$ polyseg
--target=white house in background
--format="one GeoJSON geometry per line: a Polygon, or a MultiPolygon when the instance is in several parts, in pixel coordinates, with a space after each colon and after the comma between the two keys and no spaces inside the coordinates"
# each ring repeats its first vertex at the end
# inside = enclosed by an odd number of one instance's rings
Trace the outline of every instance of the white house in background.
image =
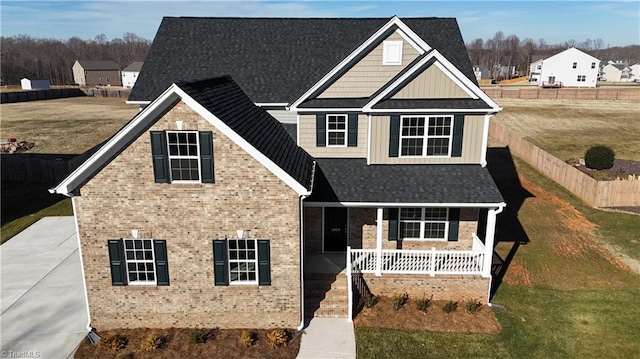
{"type": "Polygon", "coordinates": [[[636,82],[640,82],[640,62],[629,67],[630,69],[629,77],[629,81],[636,82]]]}
{"type": "Polygon", "coordinates": [[[529,68],[535,66],[536,71],[540,67],[538,80],[539,86],[544,87],[548,86],[557,87],[596,87],[600,62],[598,59],[575,48],[570,48],[557,54],[540,61],[533,62],[529,68]]]}
{"type": "Polygon", "coordinates": [[[602,72],[602,76],[606,81],[613,82],[625,82],[629,81],[629,77],[631,68],[621,62],[615,62],[609,61],[609,63],[603,67],[602,72]]]}
{"type": "Polygon", "coordinates": [[[542,62],[543,64],[544,57],[539,55],[532,58],[532,62],[529,67],[529,80],[533,82],[537,82],[540,83],[541,78],[542,62]]]}
{"type": "Polygon", "coordinates": [[[490,75],[490,70],[486,67],[482,67],[477,65],[473,67],[474,74],[476,78],[477,81],[483,80],[487,80],[491,78],[490,75]]]}
{"type": "Polygon", "coordinates": [[[50,81],[47,79],[34,79],[22,78],[21,81],[21,86],[23,90],[49,90],[50,88],[50,81]]]}
{"type": "Polygon", "coordinates": [[[132,88],[136,81],[142,68],[143,62],[134,62],[121,71],[122,77],[122,83],[124,88],[132,88]]]}

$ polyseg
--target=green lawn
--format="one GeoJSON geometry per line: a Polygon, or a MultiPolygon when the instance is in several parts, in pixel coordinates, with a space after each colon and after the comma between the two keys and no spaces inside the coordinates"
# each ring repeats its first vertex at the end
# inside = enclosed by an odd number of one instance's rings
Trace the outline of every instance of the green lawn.
{"type": "MultiPolygon", "coordinates": [[[[640,350],[640,342],[637,338],[640,328],[640,277],[616,263],[614,257],[597,245],[595,239],[613,244],[622,252],[638,260],[638,234],[640,230],[640,216],[598,211],[587,206],[559,186],[542,176],[529,166],[516,159],[515,164],[519,174],[524,177],[522,186],[533,195],[524,200],[517,214],[528,241],[518,247],[504,279],[492,301],[497,306],[493,308],[502,327],[499,335],[457,334],[425,332],[412,332],[384,329],[358,328],[356,332],[358,356],[365,358],[576,358],[636,358],[640,350]]],[[[495,248],[503,259],[515,244],[506,240],[495,248]]]]}

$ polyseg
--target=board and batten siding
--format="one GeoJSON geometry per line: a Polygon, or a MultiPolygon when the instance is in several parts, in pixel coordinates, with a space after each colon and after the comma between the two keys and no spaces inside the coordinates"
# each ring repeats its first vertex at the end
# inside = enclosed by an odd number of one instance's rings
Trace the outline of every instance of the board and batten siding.
{"type": "Polygon", "coordinates": [[[367,130],[368,116],[364,114],[358,114],[358,131],[357,146],[353,147],[318,147],[316,144],[316,114],[299,115],[299,141],[298,145],[314,157],[323,158],[366,158],[367,152],[367,130]]]}
{"type": "Polygon", "coordinates": [[[461,157],[442,157],[438,158],[426,157],[389,157],[390,117],[389,115],[382,116],[372,116],[371,123],[371,140],[370,163],[375,164],[476,164],[481,163],[483,127],[485,116],[476,116],[466,115],[465,118],[461,157]]]}
{"type": "Polygon", "coordinates": [[[318,98],[339,98],[348,97],[352,98],[363,97],[368,97],[389,81],[415,59],[418,57],[419,53],[405,40],[398,33],[394,32],[384,40],[401,41],[403,41],[402,50],[402,65],[382,65],[384,41],[377,46],[319,95],[318,98]]]}
{"type": "Polygon", "coordinates": [[[405,86],[392,97],[392,99],[434,98],[472,98],[447,75],[435,65],[432,65],[405,86]]]}

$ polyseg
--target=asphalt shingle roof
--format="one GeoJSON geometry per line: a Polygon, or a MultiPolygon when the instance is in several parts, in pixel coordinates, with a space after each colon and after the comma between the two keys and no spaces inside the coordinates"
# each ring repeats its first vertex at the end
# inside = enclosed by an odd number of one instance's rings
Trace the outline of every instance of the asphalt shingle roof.
{"type": "Polygon", "coordinates": [[[380,102],[373,106],[374,109],[402,109],[411,108],[434,109],[479,109],[488,110],[492,108],[482,99],[389,99],[380,102]]]}
{"type": "Polygon", "coordinates": [[[124,72],[140,72],[141,69],[144,63],[142,62],[134,62],[122,70],[124,72]]]}
{"type": "Polygon", "coordinates": [[[298,146],[285,129],[279,122],[264,110],[256,106],[235,82],[228,76],[193,82],[179,82],[175,84],[211,113],[221,120],[233,130],[307,189],[311,189],[311,182],[314,160],[308,153],[298,146]]]}
{"type": "Polygon", "coordinates": [[[96,61],[78,60],[79,64],[85,69],[83,70],[118,70],[121,68],[113,61],[96,61]]]}
{"type": "MultiPolygon", "coordinates": [[[[387,22],[388,18],[212,18],[164,17],[145,61],[145,67],[130,95],[129,101],[151,101],[173,82],[231,75],[253,102],[260,103],[289,103],[294,101],[387,22]]],[[[452,18],[409,18],[401,20],[428,44],[439,51],[472,81],[476,82],[468,56],[456,20],[452,18]]]]}
{"type": "Polygon", "coordinates": [[[504,201],[487,168],[472,164],[404,165],[367,165],[364,159],[317,158],[317,162],[315,183],[313,193],[306,201],[311,202],[364,202],[387,203],[499,203],[504,201]]]}

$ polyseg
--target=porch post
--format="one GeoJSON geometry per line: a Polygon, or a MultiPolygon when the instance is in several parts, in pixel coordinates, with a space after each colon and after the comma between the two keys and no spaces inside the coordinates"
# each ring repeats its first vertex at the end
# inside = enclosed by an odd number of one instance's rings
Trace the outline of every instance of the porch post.
{"type": "Polygon", "coordinates": [[[485,249],[483,264],[482,275],[484,277],[491,277],[491,269],[493,253],[496,219],[497,214],[501,213],[504,207],[504,205],[494,209],[488,209],[485,239],[484,247],[485,249]]]}
{"type": "Polygon", "coordinates": [[[377,208],[376,233],[377,244],[376,249],[377,249],[376,256],[376,267],[375,276],[381,276],[382,274],[381,260],[382,256],[382,245],[383,223],[383,208],[377,208]]]}

